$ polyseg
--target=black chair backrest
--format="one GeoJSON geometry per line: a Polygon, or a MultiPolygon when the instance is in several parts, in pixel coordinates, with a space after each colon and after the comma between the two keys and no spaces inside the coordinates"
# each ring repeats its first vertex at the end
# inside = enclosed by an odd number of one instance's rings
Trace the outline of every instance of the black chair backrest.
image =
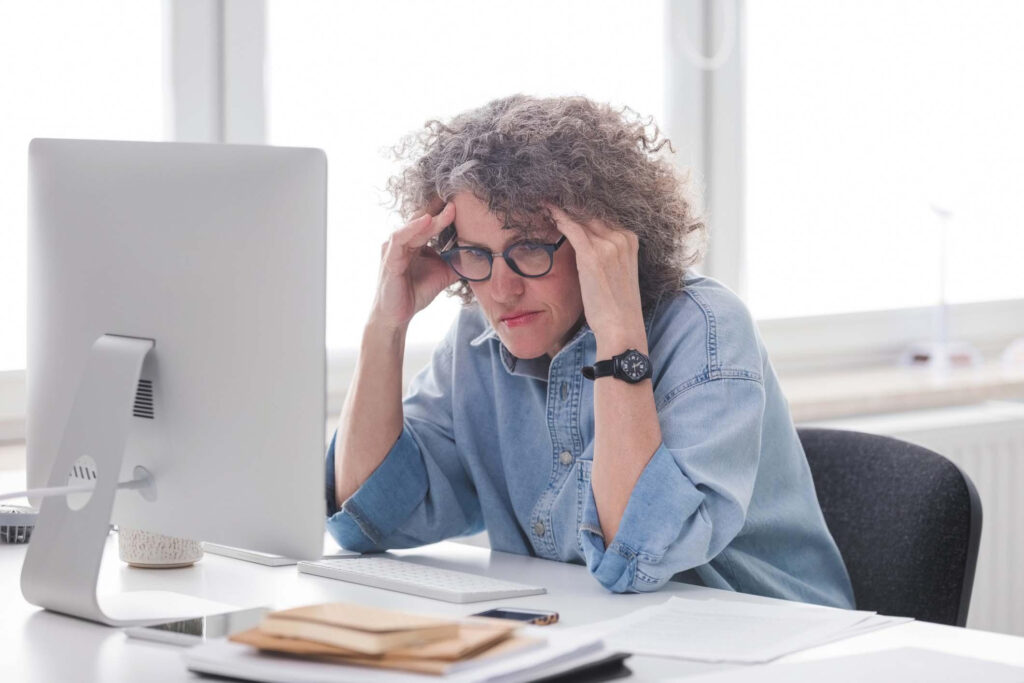
{"type": "Polygon", "coordinates": [[[801,427],[798,432],[808,460],[824,517],[843,557],[852,582],[857,608],[894,616],[907,616],[924,621],[961,626],[966,624],[981,532],[982,511],[980,499],[972,482],[955,464],[931,450],[890,437],[847,431],[801,427]]]}

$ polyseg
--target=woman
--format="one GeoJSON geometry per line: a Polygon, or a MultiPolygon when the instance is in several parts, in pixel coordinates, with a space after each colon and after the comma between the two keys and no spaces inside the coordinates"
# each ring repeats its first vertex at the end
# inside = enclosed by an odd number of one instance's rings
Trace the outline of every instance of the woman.
{"type": "Polygon", "coordinates": [[[493,549],[583,564],[610,591],[654,591],[673,577],[714,587],[843,607],[853,606],[850,582],[821,514],[803,451],[754,322],[740,300],[716,281],[685,273],[700,255],[705,229],[685,195],[685,184],[659,152],[667,142],[634,117],[580,97],[546,99],[512,96],[458,116],[448,124],[433,122],[399,149],[412,163],[388,185],[404,215],[413,217],[384,244],[376,296],[364,333],[358,365],[327,460],[328,529],[343,547],[364,551],[415,546],[486,529],[493,549]],[[412,317],[447,288],[467,302],[429,364],[416,376],[403,402],[401,384],[405,332],[412,317]]]}

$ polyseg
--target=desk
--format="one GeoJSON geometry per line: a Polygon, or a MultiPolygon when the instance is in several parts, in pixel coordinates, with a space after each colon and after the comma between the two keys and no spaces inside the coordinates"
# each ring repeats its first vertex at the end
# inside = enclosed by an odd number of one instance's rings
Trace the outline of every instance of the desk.
{"type": "MultiPolygon", "coordinates": [[[[395,554],[428,565],[488,574],[505,579],[545,585],[550,594],[468,605],[450,604],[298,573],[295,567],[268,567],[208,554],[190,569],[144,570],[130,568],[118,561],[116,535],[109,535],[100,579],[103,590],[171,590],[243,606],[270,605],[276,608],[331,601],[351,601],[391,608],[461,616],[502,604],[558,610],[562,622],[550,628],[575,626],[621,615],[638,608],[662,602],[672,595],[763,602],[763,598],[675,583],[654,594],[610,594],[591,578],[585,567],[503,553],[449,541],[395,554]]],[[[19,578],[26,545],[0,545],[0,681],[179,681],[194,678],[184,667],[178,647],[129,639],[116,629],[40,610],[24,601],[20,593],[19,578]]],[[[779,661],[799,661],[914,645],[1024,667],[1024,638],[917,622],[913,622],[789,656],[779,661]]],[[[724,666],[650,657],[633,657],[627,662],[634,675],[630,680],[652,680],[718,670],[724,666]]]]}

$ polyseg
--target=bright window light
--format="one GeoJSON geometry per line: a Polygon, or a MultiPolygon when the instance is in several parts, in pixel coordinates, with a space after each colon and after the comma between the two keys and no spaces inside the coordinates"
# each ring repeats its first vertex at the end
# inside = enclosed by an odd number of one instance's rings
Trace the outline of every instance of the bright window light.
{"type": "Polygon", "coordinates": [[[50,137],[137,140],[160,140],[163,132],[161,0],[36,0],[32,2],[0,2],[0,136],[0,310],[4,319],[0,328],[0,371],[25,368],[26,300],[27,149],[33,137],[50,137]]]}
{"type": "Polygon", "coordinates": [[[939,299],[940,231],[948,229],[947,292],[950,303],[1024,297],[1019,261],[1024,251],[1024,214],[1020,207],[1021,163],[1024,157],[1024,88],[1022,84],[1024,3],[1008,0],[978,2],[929,0],[762,0],[746,3],[746,216],[748,300],[758,318],[772,318],[932,305],[939,299]]]}

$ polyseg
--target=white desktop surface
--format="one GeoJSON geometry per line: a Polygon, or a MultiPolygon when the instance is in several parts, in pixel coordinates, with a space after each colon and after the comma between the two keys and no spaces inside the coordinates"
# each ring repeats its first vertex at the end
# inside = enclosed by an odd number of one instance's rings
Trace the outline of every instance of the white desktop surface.
{"type": "MultiPolygon", "coordinates": [[[[652,594],[611,594],[596,582],[584,567],[497,552],[450,541],[394,554],[428,565],[467,571],[546,587],[549,594],[465,605],[451,604],[299,573],[294,566],[269,567],[209,554],[191,568],[162,570],[132,569],[118,560],[116,533],[108,536],[101,575],[101,590],[170,590],[242,606],[268,605],[275,609],[328,601],[350,601],[392,608],[461,616],[501,605],[557,610],[562,620],[551,629],[576,626],[626,614],[635,609],[663,602],[673,595],[734,600],[766,601],[757,597],[674,583],[652,594]]],[[[23,600],[18,582],[27,545],[0,544],[0,682],[9,683],[20,681],[179,681],[199,678],[186,670],[179,647],[127,638],[121,630],[41,610],[23,600]]],[[[800,661],[902,647],[920,647],[1024,667],[1024,638],[917,622],[912,622],[788,656],[778,661],[800,661]]],[[[654,680],[720,670],[728,666],[662,658],[633,656],[626,663],[634,673],[630,680],[654,680]]],[[[10,483],[10,476],[0,476],[0,481],[10,483]]]]}

